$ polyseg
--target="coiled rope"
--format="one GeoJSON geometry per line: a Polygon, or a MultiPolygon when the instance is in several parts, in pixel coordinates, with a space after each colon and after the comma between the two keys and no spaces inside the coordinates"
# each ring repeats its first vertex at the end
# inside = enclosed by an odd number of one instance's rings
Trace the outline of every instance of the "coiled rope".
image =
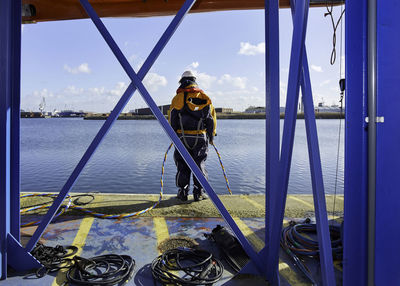
{"type": "MultiPolygon", "coordinates": [[[[43,204],[36,206],[29,207],[20,209],[20,213],[23,214],[32,211],[47,208],[51,208],[49,207],[53,204],[51,202],[49,203],[43,204]]],[[[62,214],[66,212],[71,206],[72,208],[72,199],[70,195],[69,194],[66,198],[68,201],[66,205],[61,206],[56,214],[53,219],[54,220],[62,214]]],[[[45,194],[38,193],[34,193],[36,194],[29,194],[21,195],[20,198],[35,197],[47,197],[55,199],[58,196],[55,194],[49,194],[43,193],[45,194]]],[[[33,221],[21,224],[21,227],[26,227],[36,225],[40,223],[40,220],[36,220],[38,221],[33,221]]]]}
{"type": "MultiPolygon", "coordinates": [[[[108,219],[120,219],[132,217],[140,215],[145,213],[153,209],[161,202],[163,195],[164,187],[164,183],[165,165],[167,158],[169,152],[173,145],[173,143],[171,143],[164,154],[164,158],[162,163],[160,185],[160,191],[158,200],[151,206],[145,209],[138,211],[130,213],[126,213],[115,215],[101,213],[95,212],[91,210],[78,205],[72,202],[72,198],[73,196],[67,195],[66,200],[68,200],[66,204],[61,206],[56,214],[53,219],[54,220],[69,209],[74,209],[99,218],[108,219]]],[[[221,156],[218,150],[214,144],[211,144],[214,148],[217,154],[222,170],[225,180],[228,191],[232,195],[228,179],[222,161],[221,156]]],[[[20,212],[22,214],[32,211],[51,207],[52,202],[47,203],[36,206],[21,209],[20,212]]],[[[53,200],[57,198],[58,194],[36,193],[30,194],[21,195],[20,198],[35,197],[48,197],[53,199],[53,200]]],[[[40,223],[40,220],[30,222],[21,224],[21,227],[26,227],[36,225],[40,223]]],[[[95,197],[91,194],[86,194],[82,196],[91,196],[93,201],[95,197]]]]}

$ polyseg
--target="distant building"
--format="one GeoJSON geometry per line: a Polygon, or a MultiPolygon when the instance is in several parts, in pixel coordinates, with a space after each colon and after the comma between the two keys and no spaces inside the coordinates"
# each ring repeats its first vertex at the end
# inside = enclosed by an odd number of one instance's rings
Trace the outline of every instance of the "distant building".
{"type": "Polygon", "coordinates": [[[254,114],[259,113],[265,113],[266,109],[265,107],[257,107],[251,106],[247,108],[244,112],[246,113],[250,113],[254,114]]]}
{"type": "MultiPolygon", "coordinates": [[[[135,109],[134,112],[130,111],[131,112],[134,114],[139,115],[153,115],[153,114],[150,108],[141,108],[139,109],[135,109]]],[[[161,111],[163,115],[167,115],[168,113],[169,107],[170,109],[170,104],[166,105],[158,106],[159,110],[161,111]]]]}
{"type": "MultiPolygon", "coordinates": [[[[315,113],[340,113],[340,107],[337,105],[326,106],[323,102],[320,102],[314,109],[315,113]]],[[[343,111],[344,113],[344,109],[343,107],[343,111]]]]}
{"type": "Polygon", "coordinates": [[[215,108],[216,113],[233,113],[233,109],[231,108],[215,108]]]}

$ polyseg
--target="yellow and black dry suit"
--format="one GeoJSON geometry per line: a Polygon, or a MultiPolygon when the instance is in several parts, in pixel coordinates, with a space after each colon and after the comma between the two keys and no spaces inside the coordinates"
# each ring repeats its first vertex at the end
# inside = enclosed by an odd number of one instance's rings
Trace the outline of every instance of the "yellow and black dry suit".
{"type": "MultiPolygon", "coordinates": [[[[199,88],[195,82],[191,81],[184,81],[181,85],[172,101],[169,113],[169,121],[172,127],[187,149],[190,154],[207,179],[207,173],[205,167],[205,163],[208,152],[208,141],[212,142],[216,132],[216,113],[209,97],[199,88]]],[[[191,171],[182,157],[176,149],[174,153],[174,158],[177,168],[176,181],[176,185],[182,190],[188,191],[189,187],[191,171]]],[[[194,194],[203,192],[202,188],[195,176],[193,176],[194,188],[194,194]]]]}

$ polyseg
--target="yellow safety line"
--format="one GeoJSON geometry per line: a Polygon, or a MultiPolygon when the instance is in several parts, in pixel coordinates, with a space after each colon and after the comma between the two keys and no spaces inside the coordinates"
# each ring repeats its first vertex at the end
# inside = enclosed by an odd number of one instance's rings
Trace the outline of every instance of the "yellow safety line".
{"type": "MultiPolygon", "coordinates": [[[[87,236],[88,235],[94,220],[94,217],[89,216],[91,217],[87,217],[83,218],[78,230],[78,231],[72,244],[72,245],[77,247],[78,249],[76,255],[80,255],[82,252],[83,247],[85,243],[87,236]]],[[[57,275],[52,284],[52,286],[56,286],[64,284],[67,281],[65,276],[66,270],[60,270],[57,275]]]]}
{"type": "Polygon", "coordinates": [[[291,195],[286,196],[291,199],[295,200],[302,203],[303,204],[309,207],[313,210],[314,208],[314,206],[306,201],[303,200],[298,198],[298,197],[293,196],[291,195]]]}
{"type": "Polygon", "coordinates": [[[240,195],[240,197],[244,199],[257,208],[262,209],[266,208],[265,207],[252,199],[250,199],[248,195],[240,195]]]}
{"type": "Polygon", "coordinates": [[[158,245],[166,239],[169,238],[169,233],[166,221],[163,217],[154,217],[153,220],[154,228],[154,232],[155,230],[158,245]]]}

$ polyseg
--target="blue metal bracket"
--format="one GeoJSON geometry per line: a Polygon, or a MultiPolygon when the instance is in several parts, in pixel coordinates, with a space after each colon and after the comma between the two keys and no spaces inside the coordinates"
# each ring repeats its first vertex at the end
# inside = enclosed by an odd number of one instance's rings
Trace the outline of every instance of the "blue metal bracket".
{"type": "Polygon", "coordinates": [[[142,83],[144,76],[147,72],[144,68],[149,68],[159,54],[169,38],[170,38],[183,17],[189,10],[194,3],[194,0],[187,0],[184,4],[174,20],[178,17],[178,21],[173,22],[164,34],[159,43],[161,47],[157,45],[146,61],[150,62],[145,64],[137,75],[131,66],[94,10],[87,0],[81,0],[82,5],[94,23],[116,57],[125,71],[132,81],[127,90],[108,119],[99,132],[70,177],[31,239],[26,248],[29,252],[34,247],[45,229],[78,177],[83,168],[99,144],[130,98],[136,87],[158,120],[164,130],[173,142],[175,146],[200,182],[223,217],[235,234],[249,256],[255,263],[260,272],[262,271],[262,264],[257,254],[253,248],[234,221],[190,155],[151,97],[142,83]]]}
{"type": "Polygon", "coordinates": [[[28,270],[41,268],[42,264],[37,260],[28,252],[23,248],[16,238],[15,239],[10,233],[7,238],[7,247],[12,255],[7,256],[7,264],[13,268],[20,271],[24,271],[28,270]]]}

